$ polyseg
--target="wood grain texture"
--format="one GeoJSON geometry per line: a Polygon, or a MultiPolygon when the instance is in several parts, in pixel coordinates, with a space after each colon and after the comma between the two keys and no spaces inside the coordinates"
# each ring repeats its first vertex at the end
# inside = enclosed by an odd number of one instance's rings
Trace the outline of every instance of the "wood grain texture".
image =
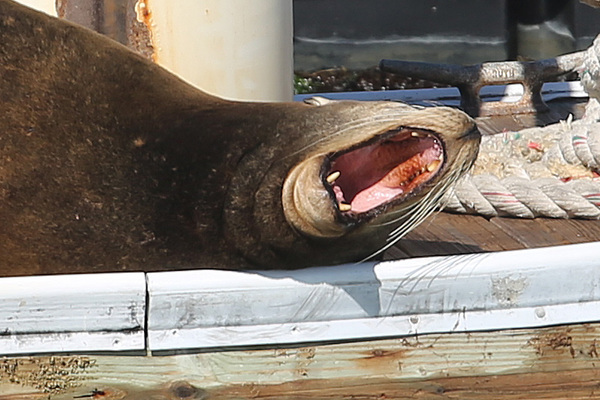
{"type": "Polygon", "coordinates": [[[403,258],[405,254],[411,257],[420,256],[460,254],[476,252],[482,252],[544,247],[578,243],[592,242],[600,240],[600,221],[594,220],[573,220],[538,218],[533,220],[497,217],[488,219],[479,216],[439,213],[432,216],[411,232],[394,246],[400,250],[392,249],[385,255],[384,259],[392,259],[403,258]]]}
{"type": "Polygon", "coordinates": [[[303,347],[161,356],[97,356],[0,358],[0,400],[33,399],[70,400],[78,396],[98,400],[129,399],[342,399],[563,399],[600,399],[598,384],[600,373],[597,344],[600,337],[600,323],[538,329],[472,333],[434,334],[375,341],[303,347]]]}

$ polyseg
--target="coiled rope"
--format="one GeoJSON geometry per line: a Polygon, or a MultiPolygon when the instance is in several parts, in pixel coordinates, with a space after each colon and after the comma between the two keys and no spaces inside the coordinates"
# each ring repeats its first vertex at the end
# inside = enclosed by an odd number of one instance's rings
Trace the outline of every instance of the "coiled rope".
{"type": "Polygon", "coordinates": [[[444,211],[484,215],[489,217],[498,216],[509,216],[523,218],[542,217],[600,219],[600,102],[600,36],[598,36],[591,47],[586,51],[583,63],[579,71],[582,85],[590,97],[583,118],[577,121],[567,120],[544,127],[531,128],[516,132],[508,132],[483,138],[478,158],[472,171],[457,183],[453,191],[446,194],[444,211]]]}

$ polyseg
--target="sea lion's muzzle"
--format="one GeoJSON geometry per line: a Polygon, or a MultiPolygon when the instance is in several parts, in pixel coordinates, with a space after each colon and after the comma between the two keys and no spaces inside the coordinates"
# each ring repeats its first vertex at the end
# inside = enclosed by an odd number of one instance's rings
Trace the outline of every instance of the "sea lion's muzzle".
{"type": "MultiPolygon", "coordinates": [[[[445,190],[473,161],[479,139],[479,133],[473,121],[458,111],[445,108],[431,109],[412,109],[417,123],[390,126],[354,140],[347,140],[346,144],[323,153],[314,155],[294,166],[284,182],[282,202],[286,219],[299,232],[312,238],[325,239],[342,237],[376,219],[385,224],[385,215],[417,203],[434,191],[436,198],[441,187],[445,190]]],[[[436,207],[435,201],[425,207],[429,213],[436,207]]],[[[353,137],[345,133],[346,138],[353,137]]]]}

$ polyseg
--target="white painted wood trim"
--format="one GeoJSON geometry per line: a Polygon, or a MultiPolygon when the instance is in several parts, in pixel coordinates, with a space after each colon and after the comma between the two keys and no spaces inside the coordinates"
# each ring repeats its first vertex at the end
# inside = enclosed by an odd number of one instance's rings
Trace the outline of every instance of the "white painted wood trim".
{"type": "Polygon", "coordinates": [[[314,268],[294,271],[240,272],[207,270],[154,273],[148,274],[149,304],[148,335],[149,349],[156,350],[325,341],[347,339],[376,338],[422,333],[519,328],[600,320],[600,242],[566,246],[453,256],[417,258],[383,263],[314,268]]]}
{"type": "MultiPolygon", "coordinates": [[[[416,89],[363,92],[344,92],[294,95],[294,100],[298,101],[317,96],[323,97],[334,100],[384,101],[388,100],[403,101],[412,104],[458,106],[460,102],[460,93],[456,87],[446,88],[416,89]]],[[[569,82],[549,82],[544,84],[542,91],[542,96],[545,101],[560,98],[588,98],[587,94],[583,89],[579,81],[571,81],[569,82]]],[[[480,92],[483,99],[487,101],[516,102],[522,95],[523,87],[519,84],[511,84],[507,85],[496,85],[483,87],[480,92]]]]}
{"type": "Polygon", "coordinates": [[[521,328],[533,328],[567,323],[572,324],[599,321],[600,300],[586,303],[574,303],[536,307],[512,308],[487,311],[464,311],[429,314],[417,314],[377,318],[365,318],[342,320],[239,326],[219,326],[203,328],[150,331],[150,349],[154,351],[166,350],[223,347],[227,348],[243,346],[278,345],[353,340],[365,340],[409,336],[419,334],[488,331],[521,328]]]}
{"type": "Polygon", "coordinates": [[[92,350],[96,351],[141,350],[145,349],[145,331],[146,285],[144,273],[120,273],[112,274],[63,275],[27,277],[13,277],[0,279],[0,354],[11,354],[56,351],[69,351],[92,350]]]}
{"type": "Polygon", "coordinates": [[[397,261],[314,268],[292,271],[285,270],[244,272],[208,270],[148,273],[126,273],[0,278],[0,355],[42,353],[142,350],[172,350],[383,338],[417,334],[527,328],[600,321],[600,242],[589,243],[545,248],[452,256],[415,258],[397,261]],[[146,306],[148,313],[147,330],[145,320],[146,306]]]}

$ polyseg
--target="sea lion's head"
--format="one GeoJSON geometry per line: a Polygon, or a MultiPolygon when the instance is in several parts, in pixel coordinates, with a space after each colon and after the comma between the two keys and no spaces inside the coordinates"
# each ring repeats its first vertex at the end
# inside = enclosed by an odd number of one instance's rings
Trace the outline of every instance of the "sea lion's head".
{"type": "Polygon", "coordinates": [[[334,102],[313,99],[312,104],[232,102],[205,94],[165,70],[104,37],[13,3],[0,0],[0,126],[2,130],[0,206],[0,268],[62,272],[179,268],[292,268],[360,261],[398,239],[438,207],[442,194],[473,164],[480,138],[472,119],[460,111],[443,107],[419,108],[392,102],[334,102]]]}
{"type": "MultiPolygon", "coordinates": [[[[245,256],[258,265],[280,267],[332,264],[364,259],[395,242],[439,207],[442,195],[472,166],[478,152],[480,136],[473,120],[460,110],[446,107],[417,107],[395,102],[332,102],[317,100],[312,102],[304,116],[296,110],[297,118],[304,118],[301,129],[296,125],[294,135],[285,136],[286,126],[277,127],[284,139],[278,147],[286,148],[287,155],[275,154],[264,176],[256,177],[254,196],[243,205],[235,200],[225,212],[235,219],[237,235],[235,241],[245,256]]],[[[234,178],[234,188],[239,189],[241,181],[234,178]]]]}

